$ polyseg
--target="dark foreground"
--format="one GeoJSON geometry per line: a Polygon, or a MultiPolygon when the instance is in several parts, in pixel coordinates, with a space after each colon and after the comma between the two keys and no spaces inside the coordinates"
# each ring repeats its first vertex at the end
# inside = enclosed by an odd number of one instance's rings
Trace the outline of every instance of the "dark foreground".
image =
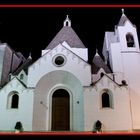
{"type": "Polygon", "coordinates": [[[116,133],[112,132],[102,132],[98,133],[88,132],[22,132],[18,133],[10,132],[0,132],[0,137],[4,137],[7,138],[5,137],[9,138],[7,137],[16,138],[28,138],[26,137],[30,138],[35,137],[33,138],[42,139],[49,139],[47,138],[56,139],[54,138],[60,139],[61,137],[61,140],[64,138],[64,139],[68,138],[72,138],[72,140],[75,139],[83,138],[87,140],[90,139],[94,140],[96,139],[100,140],[101,139],[108,139],[106,140],[119,139],[117,138],[123,139],[121,138],[125,139],[125,138],[134,140],[135,139],[140,139],[140,132],[114,132],[116,133]]]}

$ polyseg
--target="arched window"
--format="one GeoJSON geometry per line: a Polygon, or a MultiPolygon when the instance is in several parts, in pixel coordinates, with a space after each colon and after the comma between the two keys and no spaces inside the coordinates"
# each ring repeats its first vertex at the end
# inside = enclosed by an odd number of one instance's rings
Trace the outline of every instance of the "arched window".
{"type": "Polygon", "coordinates": [[[18,108],[18,106],[19,96],[16,94],[15,93],[12,97],[11,106],[11,108],[18,108]]]}
{"type": "Polygon", "coordinates": [[[70,25],[69,24],[68,20],[66,23],[66,26],[70,25]]]}
{"type": "Polygon", "coordinates": [[[8,98],[7,107],[11,109],[17,109],[18,107],[19,101],[19,97],[18,92],[14,91],[10,92],[10,94],[8,96],[8,98]]]}
{"type": "Polygon", "coordinates": [[[135,47],[133,35],[129,33],[126,35],[127,46],[130,47],[135,47]]]}
{"type": "Polygon", "coordinates": [[[104,90],[101,97],[102,104],[102,108],[109,107],[107,108],[112,108],[112,100],[113,100],[110,92],[108,91],[110,90],[104,90]]]}
{"type": "Polygon", "coordinates": [[[102,94],[102,107],[110,107],[109,94],[105,92],[102,94]]]}

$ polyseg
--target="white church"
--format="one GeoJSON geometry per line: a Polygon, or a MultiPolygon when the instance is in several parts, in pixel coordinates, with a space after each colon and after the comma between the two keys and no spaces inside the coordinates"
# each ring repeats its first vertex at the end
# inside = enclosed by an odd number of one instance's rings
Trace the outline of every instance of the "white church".
{"type": "Polygon", "coordinates": [[[122,9],[122,15],[118,23],[115,27],[114,31],[105,32],[103,48],[102,53],[104,57],[104,61],[100,56],[97,51],[94,57],[92,65],[88,63],[88,50],[71,26],[71,21],[68,16],[64,20],[62,29],[55,36],[50,43],[42,52],[42,56],[37,61],[33,62],[31,56],[27,59],[20,53],[13,50],[5,43],[0,43],[0,131],[14,131],[17,122],[21,122],[24,131],[42,132],[55,131],[93,131],[95,123],[99,120],[102,123],[102,132],[129,132],[140,131],[140,50],[136,27],[127,17],[122,9]]]}

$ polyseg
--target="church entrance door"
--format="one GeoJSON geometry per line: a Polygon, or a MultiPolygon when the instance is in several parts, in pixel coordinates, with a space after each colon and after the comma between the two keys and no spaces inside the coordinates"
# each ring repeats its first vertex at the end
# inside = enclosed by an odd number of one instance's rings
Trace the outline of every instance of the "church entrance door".
{"type": "Polygon", "coordinates": [[[57,131],[70,130],[70,99],[69,94],[66,90],[62,89],[59,89],[55,91],[52,96],[52,124],[51,128],[52,126],[52,131],[57,131]]]}

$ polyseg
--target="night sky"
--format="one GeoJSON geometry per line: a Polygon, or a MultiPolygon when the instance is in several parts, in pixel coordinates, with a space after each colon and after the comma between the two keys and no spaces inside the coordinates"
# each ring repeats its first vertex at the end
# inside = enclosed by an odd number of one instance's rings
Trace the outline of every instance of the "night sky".
{"type": "MultiPolygon", "coordinates": [[[[9,8],[0,9],[0,39],[2,43],[6,43],[17,52],[19,51],[23,53],[26,59],[31,51],[34,61],[41,55],[41,50],[45,49],[50,42],[63,26],[63,22],[68,14],[70,19],[71,19],[72,27],[78,35],[82,41],[89,50],[90,61],[95,52],[97,47],[100,53],[102,49],[105,31],[114,31],[114,26],[117,25],[121,16],[121,8],[64,8],[38,8],[34,9],[28,8],[19,9],[9,8]]],[[[125,15],[129,18],[131,22],[137,26],[138,34],[139,39],[140,37],[140,8],[125,8],[125,15]]]]}

